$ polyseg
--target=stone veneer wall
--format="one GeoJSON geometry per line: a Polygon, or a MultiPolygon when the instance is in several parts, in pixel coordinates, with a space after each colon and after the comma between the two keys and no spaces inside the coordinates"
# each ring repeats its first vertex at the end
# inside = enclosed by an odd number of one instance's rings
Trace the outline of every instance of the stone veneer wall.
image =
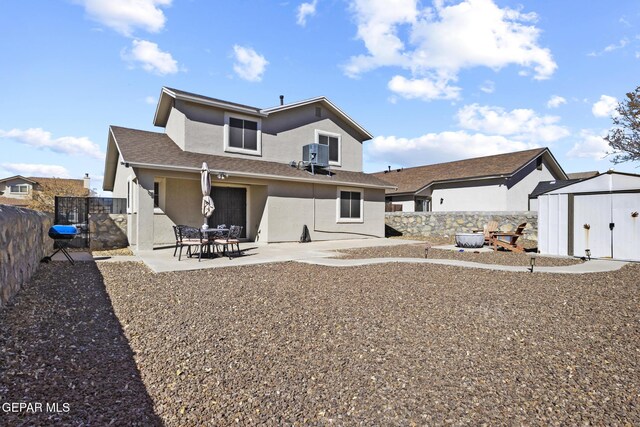
{"type": "Polygon", "coordinates": [[[452,236],[460,232],[471,232],[475,229],[482,229],[487,222],[494,220],[498,222],[501,231],[513,231],[520,223],[527,222],[523,238],[537,241],[537,212],[533,211],[493,212],[484,212],[466,211],[464,212],[393,212],[385,214],[385,225],[406,237],[452,236]]]}
{"type": "Polygon", "coordinates": [[[127,237],[127,219],[126,215],[120,214],[105,214],[93,213],[89,215],[89,230],[91,234],[90,245],[90,250],[101,250],[125,248],[129,245],[127,237]]]}
{"type": "Polygon", "coordinates": [[[54,223],[51,214],[5,205],[0,205],[0,307],[5,305],[21,288],[37,270],[40,260],[45,256],[50,255],[53,250],[53,241],[48,236],[49,227],[54,223]]]}

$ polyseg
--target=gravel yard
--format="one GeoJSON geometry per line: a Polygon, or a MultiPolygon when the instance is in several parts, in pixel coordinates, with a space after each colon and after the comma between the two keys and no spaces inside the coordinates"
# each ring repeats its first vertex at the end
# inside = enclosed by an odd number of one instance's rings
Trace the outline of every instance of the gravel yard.
{"type": "MultiPolygon", "coordinates": [[[[288,263],[185,272],[154,274],[138,263],[77,263],[75,267],[59,262],[44,265],[13,305],[0,312],[1,331],[0,394],[2,401],[69,401],[72,410],[58,418],[69,425],[101,424],[96,417],[121,425],[136,420],[141,424],[192,425],[261,424],[412,425],[466,424],[513,425],[640,424],[640,265],[635,264],[607,274],[571,275],[511,273],[433,265],[390,264],[343,268],[288,263]]],[[[24,424],[41,424],[47,419],[22,416],[24,424]]]]}
{"type": "MultiPolygon", "coordinates": [[[[430,248],[428,254],[428,258],[437,259],[454,259],[488,264],[522,266],[530,266],[530,254],[526,253],[517,253],[506,251],[479,252],[472,249],[466,249],[462,252],[458,251],[430,248]]],[[[385,246],[353,249],[340,251],[343,255],[339,258],[348,259],[387,258],[424,258],[425,254],[425,243],[419,244],[412,244],[393,246],[385,246]]],[[[577,258],[561,258],[555,257],[537,256],[536,263],[537,266],[565,266],[584,262],[577,258]]]]}

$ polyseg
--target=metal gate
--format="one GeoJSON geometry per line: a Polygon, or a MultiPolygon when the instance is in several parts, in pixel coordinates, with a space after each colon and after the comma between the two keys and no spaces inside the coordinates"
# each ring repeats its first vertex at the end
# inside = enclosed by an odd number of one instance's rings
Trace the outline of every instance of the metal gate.
{"type": "Polygon", "coordinates": [[[57,225],[75,225],[79,232],[78,236],[71,241],[69,246],[80,248],[88,248],[90,245],[90,240],[91,236],[89,222],[90,215],[98,213],[115,214],[122,214],[126,213],[126,198],[120,198],[82,197],[61,197],[55,196],[55,210],[54,223],[57,225]]]}

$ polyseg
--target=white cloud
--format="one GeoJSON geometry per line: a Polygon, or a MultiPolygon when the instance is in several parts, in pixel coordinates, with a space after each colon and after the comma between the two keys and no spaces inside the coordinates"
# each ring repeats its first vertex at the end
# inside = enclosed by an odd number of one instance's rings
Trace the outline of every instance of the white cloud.
{"type": "Polygon", "coordinates": [[[629,40],[625,38],[620,40],[617,44],[611,44],[604,48],[604,52],[609,52],[620,49],[624,48],[629,42],[629,40]]]}
{"type": "Polygon", "coordinates": [[[534,148],[539,146],[533,143],[512,140],[500,135],[486,135],[479,133],[470,133],[461,130],[436,133],[429,133],[416,138],[404,138],[393,136],[378,136],[366,145],[368,159],[372,162],[378,162],[382,164],[399,164],[409,166],[421,165],[510,152],[534,148]]]}
{"type": "Polygon", "coordinates": [[[587,54],[587,56],[595,57],[603,55],[603,54],[612,52],[616,50],[622,49],[629,44],[629,39],[625,38],[623,38],[617,43],[611,44],[607,46],[601,51],[599,52],[593,51],[587,54]]]}
{"type": "Polygon", "coordinates": [[[88,16],[92,19],[126,36],[131,36],[133,32],[137,27],[149,32],[158,32],[165,26],[166,18],[161,8],[170,6],[173,0],[76,0],[83,5],[88,16]]]}
{"type": "Polygon", "coordinates": [[[306,21],[309,16],[314,16],[316,12],[317,0],[313,0],[312,2],[308,3],[304,3],[300,4],[297,10],[297,24],[303,27],[306,26],[306,21]]]}
{"type": "Polygon", "coordinates": [[[567,154],[568,157],[573,158],[585,158],[598,161],[605,160],[606,156],[612,151],[602,135],[595,134],[587,130],[582,130],[580,134],[580,141],[577,142],[567,154]]]}
{"type": "MultiPolygon", "coordinates": [[[[512,64],[518,65],[532,71],[535,79],[545,79],[550,77],[557,67],[549,50],[538,45],[540,30],[533,25],[537,15],[507,8],[501,9],[491,0],[466,0],[450,5],[442,0],[435,1],[432,8],[419,9],[417,0],[397,0],[390,6],[387,0],[352,0],[351,7],[355,14],[358,24],[357,36],[364,42],[368,54],[352,57],[345,67],[345,73],[353,78],[376,67],[395,66],[410,70],[412,82],[427,78],[438,87],[447,87],[449,81],[456,81],[459,70],[481,66],[496,70],[512,64]]],[[[424,97],[411,93],[412,97],[424,97]]],[[[441,97],[436,90],[436,96],[441,97]]]]}
{"type": "Polygon", "coordinates": [[[145,103],[146,103],[150,105],[154,105],[158,102],[157,101],[156,97],[150,96],[148,96],[144,98],[145,103]]]}
{"type": "Polygon", "coordinates": [[[557,124],[561,118],[554,116],[540,116],[534,111],[530,109],[515,109],[511,111],[506,111],[500,107],[490,106],[481,106],[477,104],[463,106],[457,113],[459,126],[464,129],[483,132],[498,135],[508,136],[516,140],[538,143],[550,143],[568,136],[570,132],[564,127],[557,124]]]}
{"type": "Polygon", "coordinates": [[[494,92],[495,90],[495,84],[494,82],[490,80],[486,80],[479,88],[482,92],[490,94],[494,92]]]}
{"type": "Polygon", "coordinates": [[[11,174],[27,176],[48,177],[67,178],[71,177],[69,172],[65,167],[57,165],[34,164],[18,163],[2,163],[0,166],[11,174]]]}
{"type": "Polygon", "coordinates": [[[601,95],[600,100],[593,104],[592,108],[592,112],[595,117],[610,117],[616,113],[616,107],[618,106],[618,102],[616,98],[606,95],[601,95]]]}
{"type": "Polygon", "coordinates": [[[405,98],[410,99],[417,98],[425,100],[442,99],[458,99],[461,88],[448,85],[448,81],[438,80],[433,81],[428,78],[416,79],[407,79],[402,76],[396,75],[388,82],[388,88],[393,92],[405,98]]]}
{"type": "Polygon", "coordinates": [[[254,49],[247,47],[243,47],[235,44],[233,48],[234,50],[235,61],[233,68],[236,73],[243,79],[254,82],[260,82],[265,71],[268,62],[265,57],[257,53],[254,49]]]}
{"type": "Polygon", "coordinates": [[[66,136],[53,139],[52,134],[40,128],[30,128],[25,130],[17,129],[6,131],[0,129],[0,138],[10,139],[19,143],[40,149],[46,149],[57,153],[98,158],[103,158],[104,154],[98,145],[90,140],[86,137],[76,137],[66,136]]]}
{"type": "Polygon", "coordinates": [[[557,108],[561,105],[567,103],[567,100],[563,97],[557,95],[553,95],[548,101],[546,105],[547,105],[547,108],[557,108]]]}
{"type": "Polygon", "coordinates": [[[131,49],[122,51],[121,55],[122,59],[130,63],[132,67],[137,63],[146,71],[159,75],[176,74],[179,70],[178,64],[170,53],[161,51],[156,43],[151,42],[144,40],[133,40],[131,49]]]}

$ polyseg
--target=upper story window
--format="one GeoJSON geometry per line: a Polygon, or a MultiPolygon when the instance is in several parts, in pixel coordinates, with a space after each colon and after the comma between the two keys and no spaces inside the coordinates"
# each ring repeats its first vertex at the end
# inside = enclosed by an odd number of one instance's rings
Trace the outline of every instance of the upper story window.
{"type": "Polygon", "coordinates": [[[224,138],[225,146],[225,151],[230,152],[257,155],[261,155],[261,120],[256,118],[226,113],[225,116],[224,138]]]}
{"type": "Polygon", "coordinates": [[[341,135],[339,134],[316,130],[316,141],[318,144],[327,145],[329,146],[329,165],[341,165],[341,135]]]}
{"type": "Polygon", "coordinates": [[[27,184],[18,184],[16,185],[12,185],[10,188],[10,192],[16,194],[27,194],[29,191],[29,185],[27,184]]]}

